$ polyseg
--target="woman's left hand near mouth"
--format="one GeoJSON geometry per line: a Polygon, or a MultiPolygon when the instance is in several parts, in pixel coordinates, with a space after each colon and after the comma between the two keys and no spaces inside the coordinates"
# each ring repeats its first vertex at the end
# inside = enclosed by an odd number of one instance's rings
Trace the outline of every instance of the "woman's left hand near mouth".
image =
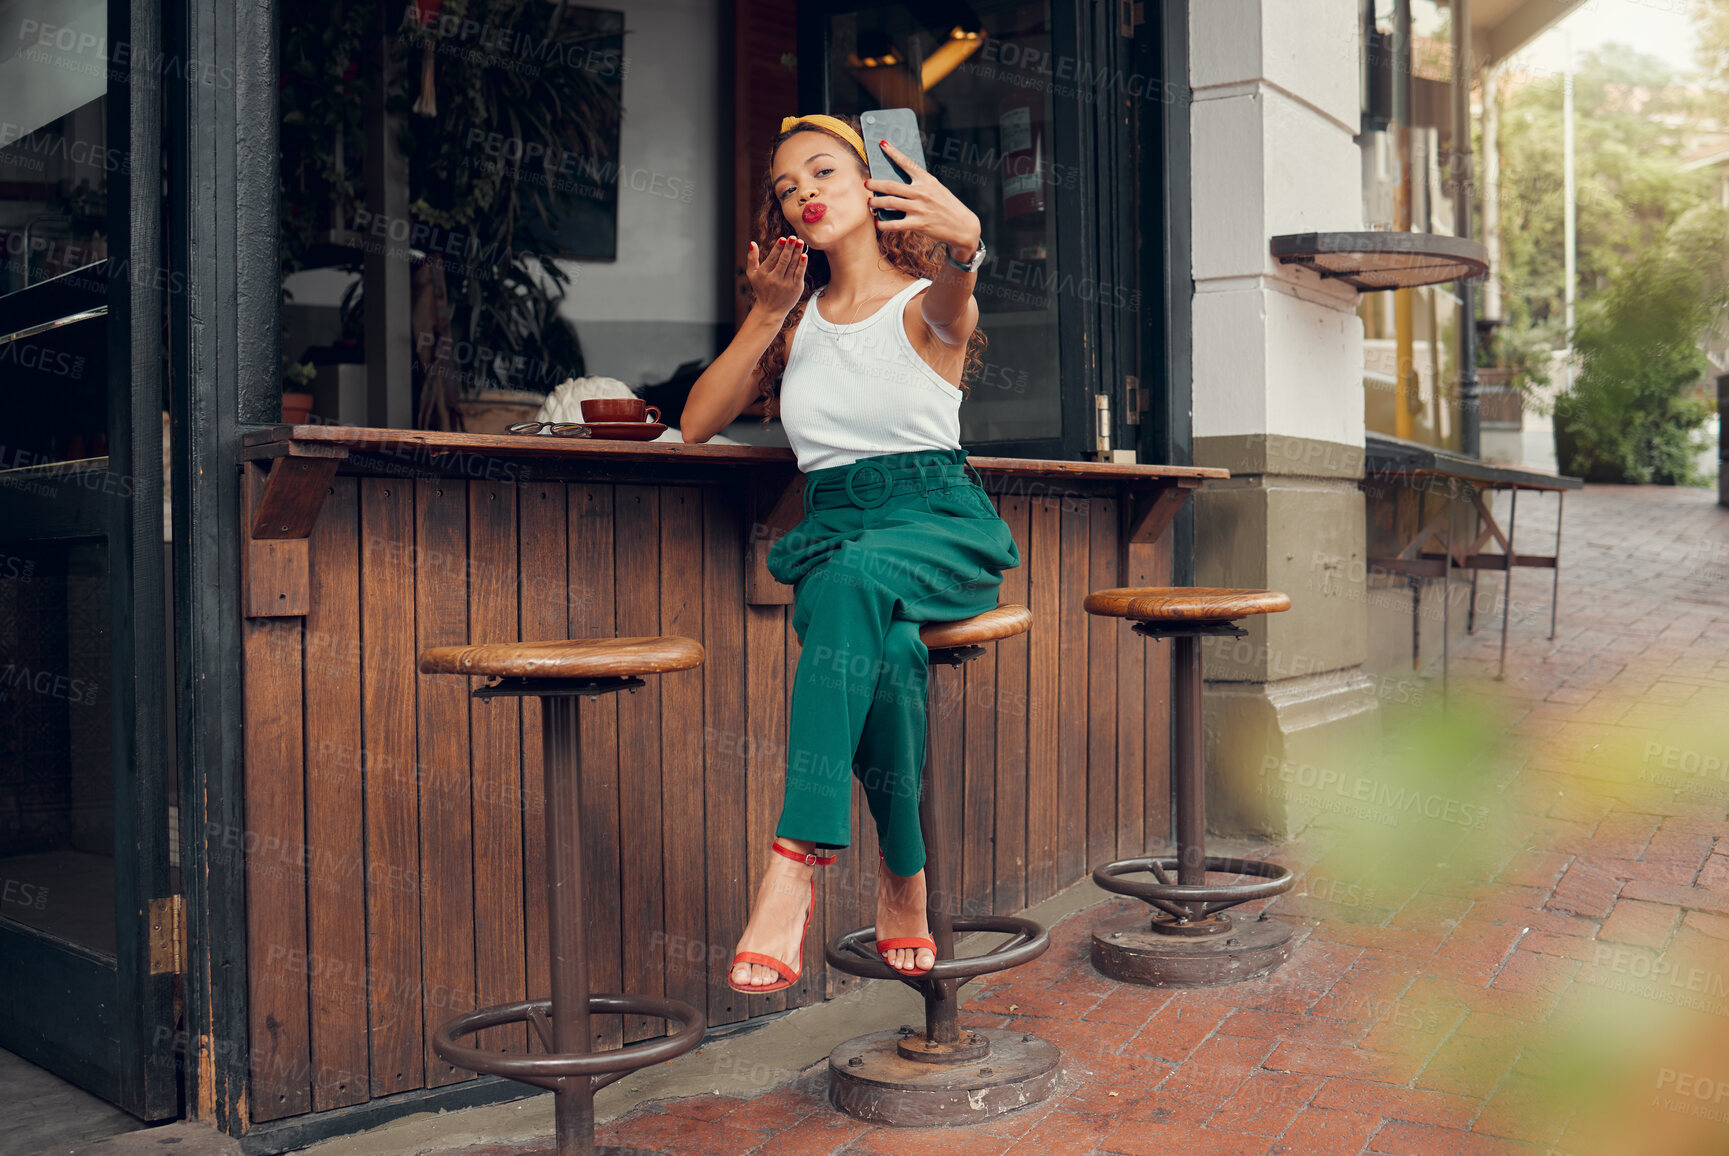
{"type": "Polygon", "coordinates": [[[868,203],[872,209],[902,210],[906,215],[899,220],[878,220],[877,227],[884,230],[917,230],[947,245],[954,252],[964,256],[972,253],[981,236],[980,219],[959,200],[936,178],[891,144],[882,141],[884,153],[912,178],[910,184],[890,180],[867,179],[864,186],[873,194],[868,203]]]}

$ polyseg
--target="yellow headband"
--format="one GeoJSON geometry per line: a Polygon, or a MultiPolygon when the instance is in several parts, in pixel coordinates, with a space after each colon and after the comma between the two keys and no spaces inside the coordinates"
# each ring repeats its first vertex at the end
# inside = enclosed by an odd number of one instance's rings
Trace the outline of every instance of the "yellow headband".
{"type": "Polygon", "coordinates": [[[779,131],[783,134],[800,123],[807,123],[831,130],[839,135],[854,147],[861,159],[868,164],[864,143],[859,133],[843,121],[825,114],[811,114],[803,116],[789,116],[783,118],[779,131]]]}

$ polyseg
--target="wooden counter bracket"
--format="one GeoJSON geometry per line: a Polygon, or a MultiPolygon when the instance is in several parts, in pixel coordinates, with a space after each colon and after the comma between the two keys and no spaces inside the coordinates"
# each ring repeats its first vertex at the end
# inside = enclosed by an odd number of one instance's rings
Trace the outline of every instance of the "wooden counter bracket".
{"type": "Polygon", "coordinates": [[[241,558],[243,616],[254,618],[305,616],[309,607],[309,536],[322,508],[332,480],[347,451],[340,447],[293,445],[287,453],[273,459],[267,472],[262,461],[244,462],[241,492],[241,522],[246,529],[241,558]]]}
{"type": "Polygon", "coordinates": [[[775,541],[802,520],[805,475],[794,471],[759,471],[753,478],[750,487],[750,522],[747,528],[747,547],[745,553],[745,601],[751,605],[790,605],[794,602],[793,587],[776,581],[766,568],[766,558],[775,541]]]}
{"type": "Polygon", "coordinates": [[[1143,490],[1133,491],[1131,500],[1123,503],[1129,518],[1124,544],[1153,544],[1159,541],[1193,491],[1201,485],[1204,479],[1179,477],[1170,479],[1150,492],[1143,490]]]}

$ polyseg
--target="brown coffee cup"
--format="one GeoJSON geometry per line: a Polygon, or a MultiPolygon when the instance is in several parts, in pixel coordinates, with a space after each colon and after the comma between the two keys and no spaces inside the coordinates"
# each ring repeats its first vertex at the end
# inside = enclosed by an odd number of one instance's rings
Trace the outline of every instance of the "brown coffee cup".
{"type": "Polygon", "coordinates": [[[659,422],[660,412],[658,407],[646,404],[640,397],[619,398],[584,399],[580,404],[584,421],[594,423],[617,422],[659,422]]]}

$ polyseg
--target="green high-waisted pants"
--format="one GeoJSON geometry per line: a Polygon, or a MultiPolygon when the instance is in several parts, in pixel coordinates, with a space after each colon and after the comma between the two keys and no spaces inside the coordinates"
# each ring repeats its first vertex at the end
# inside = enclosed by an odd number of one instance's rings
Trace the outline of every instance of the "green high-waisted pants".
{"type": "Polygon", "coordinates": [[[857,775],[876,825],[888,870],[901,877],[918,873],[926,860],[918,812],[927,723],[928,650],[919,637],[919,623],[967,618],[995,608],[1003,571],[1020,565],[1019,549],[961,450],[881,454],[807,474],[804,518],[770,549],[766,565],[775,580],[794,585],[793,625],[802,645],[791,694],[785,799],[776,834],[829,847],[850,846],[851,779],[857,775]]]}

